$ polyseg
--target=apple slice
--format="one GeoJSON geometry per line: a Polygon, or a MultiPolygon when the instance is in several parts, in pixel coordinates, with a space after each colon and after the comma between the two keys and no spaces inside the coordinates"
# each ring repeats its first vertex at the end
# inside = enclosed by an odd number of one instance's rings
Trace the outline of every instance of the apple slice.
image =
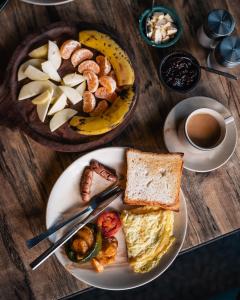
{"type": "Polygon", "coordinates": [[[51,101],[53,93],[53,88],[49,88],[49,89],[45,91],[38,96],[33,99],[32,102],[33,104],[38,105],[43,104],[49,100],[50,97],[50,101],[51,101]]]}
{"type": "Polygon", "coordinates": [[[52,106],[48,113],[48,115],[52,115],[61,110],[64,109],[67,104],[67,98],[65,94],[63,92],[56,100],[54,104],[52,106]]]}
{"type": "Polygon", "coordinates": [[[77,114],[77,111],[73,109],[67,108],[57,112],[50,121],[50,128],[51,132],[55,131],[57,129],[65,123],[76,114],[77,114]]]}
{"type": "Polygon", "coordinates": [[[56,87],[56,85],[51,82],[47,80],[45,81],[33,81],[24,85],[21,89],[18,98],[18,100],[24,100],[35,96],[40,94],[46,90],[52,87],[55,91],[56,87]]]}
{"type": "Polygon", "coordinates": [[[46,61],[41,64],[42,69],[45,73],[49,75],[50,79],[54,80],[55,81],[59,82],[61,81],[61,77],[59,75],[57,71],[53,65],[51,61],[46,61]]]}
{"type": "Polygon", "coordinates": [[[26,74],[24,73],[26,69],[29,65],[31,65],[38,68],[41,67],[41,63],[45,62],[44,61],[44,59],[31,59],[27,61],[20,65],[19,70],[18,68],[18,73],[17,78],[18,76],[18,81],[20,81],[26,78],[27,78],[26,74]]]}
{"type": "Polygon", "coordinates": [[[48,44],[46,44],[44,45],[39,47],[33,50],[29,53],[29,56],[32,58],[46,58],[48,53],[48,44]]]}
{"type": "Polygon", "coordinates": [[[86,80],[84,76],[76,73],[70,73],[72,74],[68,74],[63,77],[63,81],[65,85],[72,87],[76,86],[77,85],[86,80]]]}
{"type": "Polygon", "coordinates": [[[47,101],[42,104],[37,105],[37,112],[39,119],[43,122],[44,122],[47,115],[48,110],[51,102],[51,94],[47,101]]]}
{"type": "Polygon", "coordinates": [[[86,89],[86,81],[85,81],[81,83],[76,89],[80,94],[82,96],[86,89]]]}
{"type": "Polygon", "coordinates": [[[80,93],[75,89],[71,87],[67,86],[59,86],[59,87],[64,93],[71,102],[74,105],[78,103],[82,100],[82,95],[80,95],[80,93]]]}
{"type": "Polygon", "coordinates": [[[59,49],[56,43],[55,43],[51,41],[49,41],[48,44],[48,60],[51,61],[52,64],[56,70],[60,67],[61,63],[61,57],[59,49]]]}
{"type": "Polygon", "coordinates": [[[48,80],[49,78],[49,76],[45,73],[41,71],[35,67],[31,65],[29,65],[26,69],[24,73],[29,79],[34,80],[48,80]]]}

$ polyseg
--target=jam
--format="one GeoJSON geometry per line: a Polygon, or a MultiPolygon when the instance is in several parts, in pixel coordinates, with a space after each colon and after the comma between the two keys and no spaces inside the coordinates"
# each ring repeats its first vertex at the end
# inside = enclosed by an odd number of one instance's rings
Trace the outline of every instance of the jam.
{"type": "Polygon", "coordinates": [[[191,89],[199,79],[199,68],[197,64],[197,62],[193,62],[192,59],[184,56],[170,56],[163,64],[162,66],[161,73],[162,78],[166,85],[173,89],[182,91],[191,89]]]}

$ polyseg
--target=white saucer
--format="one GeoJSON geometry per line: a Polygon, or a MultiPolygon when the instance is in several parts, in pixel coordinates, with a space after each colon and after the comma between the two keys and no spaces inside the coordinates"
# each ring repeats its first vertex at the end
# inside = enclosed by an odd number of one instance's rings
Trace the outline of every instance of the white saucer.
{"type": "Polygon", "coordinates": [[[227,125],[227,130],[226,137],[224,141],[220,146],[213,150],[209,151],[203,151],[201,154],[190,152],[188,148],[187,150],[178,138],[177,129],[181,121],[189,115],[193,110],[201,108],[209,108],[217,111],[225,117],[232,115],[227,108],[217,101],[211,98],[199,96],[195,97],[187,98],[176,105],[170,112],[167,117],[165,121],[164,128],[164,141],[167,148],[169,152],[180,152],[184,153],[184,167],[185,169],[197,172],[208,172],[216,169],[222,166],[229,160],[233,153],[236,147],[237,141],[237,131],[236,127],[235,122],[232,122],[227,125]]]}

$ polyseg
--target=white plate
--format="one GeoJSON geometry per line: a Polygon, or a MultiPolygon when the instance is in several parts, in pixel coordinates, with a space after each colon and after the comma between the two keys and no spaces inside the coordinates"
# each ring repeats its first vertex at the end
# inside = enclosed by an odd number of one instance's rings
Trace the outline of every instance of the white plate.
{"type": "Polygon", "coordinates": [[[237,131],[236,127],[235,122],[232,122],[227,125],[226,137],[224,141],[220,146],[213,150],[209,151],[202,151],[202,153],[195,153],[188,150],[184,146],[178,138],[177,129],[182,120],[186,118],[190,113],[197,109],[202,108],[209,108],[215,110],[221,114],[225,117],[231,116],[231,114],[228,109],[219,102],[211,98],[199,96],[187,98],[176,105],[170,112],[167,117],[165,121],[164,128],[164,141],[167,148],[169,152],[180,152],[184,153],[184,168],[192,171],[199,172],[209,172],[214,170],[222,166],[229,160],[233,153],[236,147],[237,141],[237,131]]]}
{"type": "MultiPolygon", "coordinates": [[[[176,257],[182,246],[185,237],[187,225],[187,210],[185,200],[181,191],[180,202],[180,213],[174,213],[174,235],[176,239],[174,243],[167,253],[162,258],[158,266],[148,273],[144,274],[138,274],[134,273],[127,262],[127,256],[124,236],[122,230],[116,234],[119,243],[118,252],[115,263],[105,268],[104,272],[100,273],[96,273],[92,268],[90,264],[85,264],[75,267],[66,256],[63,247],[56,252],[56,256],[63,266],[74,276],[80,280],[90,285],[100,288],[114,290],[120,290],[134,288],[146,284],[160,275],[169,267],[176,257]]],[[[79,158],[64,171],[55,184],[50,195],[47,208],[46,219],[47,228],[54,224],[60,218],[64,215],[66,211],[73,211],[73,208],[80,207],[82,204],[79,192],[79,184],[83,168],[88,165],[91,159],[95,159],[115,169],[117,173],[124,174],[125,164],[125,152],[126,148],[115,147],[113,148],[105,148],[91,152],[79,158]]],[[[99,192],[106,187],[105,181],[96,175],[93,183],[94,189],[93,194],[99,192]]],[[[120,210],[123,206],[121,196],[112,203],[111,207],[115,209],[120,210]]]]}
{"type": "Polygon", "coordinates": [[[50,5],[58,5],[65,4],[74,0],[20,0],[22,1],[30,4],[39,5],[45,5],[43,6],[50,5]]]}

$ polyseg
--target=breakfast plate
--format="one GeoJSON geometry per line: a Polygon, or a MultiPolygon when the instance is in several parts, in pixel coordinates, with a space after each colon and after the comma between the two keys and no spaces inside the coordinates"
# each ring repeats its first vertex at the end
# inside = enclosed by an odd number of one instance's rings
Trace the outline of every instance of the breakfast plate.
{"type": "MultiPolygon", "coordinates": [[[[146,284],[159,276],[169,267],[176,257],[180,250],[184,241],[187,227],[187,209],[184,196],[181,190],[180,195],[180,208],[179,212],[174,212],[174,227],[173,232],[175,237],[175,241],[165,255],[161,259],[159,264],[149,272],[145,273],[134,273],[128,263],[126,246],[124,236],[122,229],[117,232],[116,237],[119,243],[118,250],[115,262],[107,267],[101,274],[94,271],[89,263],[79,265],[73,264],[68,258],[65,253],[64,247],[57,250],[56,256],[59,261],[65,268],[69,272],[78,279],[95,287],[112,290],[121,290],[134,288],[146,284]]],[[[79,191],[79,183],[84,169],[89,162],[94,159],[116,170],[117,174],[123,178],[126,171],[125,156],[126,148],[120,147],[110,147],[97,150],[89,153],[79,158],[68,167],[59,178],[52,189],[48,202],[46,214],[46,226],[48,228],[63,217],[68,215],[79,209],[82,204],[81,197],[79,191]]],[[[94,188],[92,194],[98,193],[107,187],[110,183],[106,183],[101,177],[97,176],[93,178],[94,188]]],[[[126,208],[122,201],[122,196],[120,196],[110,205],[110,209],[114,209],[116,212],[126,208]]],[[[59,235],[50,237],[53,243],[59,236],[59,235]]]]}
{"type": "Polygon", "coordinates": [[[0,103],[1,123],[13,128],[20,128],[36,141],[57,151],[72,152],[82,152],[106,143],[116,137],[128,124],[136,107],[138,97],[137,74],[132,55],[125,43],[112,29],[102,25],[85,23],[59,22],[43,28],[37,33],[28,35],[25,40],[18,45],[8,65],[4,82],[0,89],[0,103]]]}
{"type": "Polygon", "coordinates": [[[210,151],[203,151],[200,153],[194,152],[190,150],[180,141],[177,130],[180,123],[191,113],[196,109],[207,108],[217,111],[219,113],[225,118],[229,117],[231,114],[227,108],[219,102],[211,98],[199,96],[195,96],[184,100],[177,104],[170,112],[165,120],[164,129],[164,142],[169,152],[179,152],[184,153],[184,168],[191,171],[200,172],[210,172],[224,165],[230,158],[234,152],[237,142],[237,133],[236,126],[234,121],[228,124],[227,125],[226,137],[220,146],[210,151]]]}

